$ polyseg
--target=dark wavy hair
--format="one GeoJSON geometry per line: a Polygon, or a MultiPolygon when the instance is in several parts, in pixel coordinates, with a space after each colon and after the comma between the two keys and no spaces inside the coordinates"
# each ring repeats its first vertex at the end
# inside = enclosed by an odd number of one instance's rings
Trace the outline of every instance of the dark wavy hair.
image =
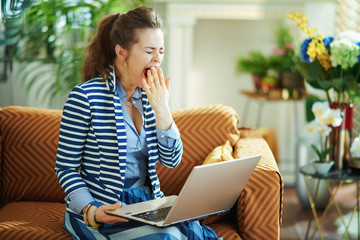
{"type": "Polygon", "coordinates": [[[98,27],[97,33],[89,45],[87,49],[88,52],[81,70],[82,72],[82,81],[85,82],[97,76],[102,75],[105,81],[108,77],[108,69],[109,65],[113,65],[116,56],[115,47],[118,43],[123,48],[129,51],[134,44],[138,42],[136,30],[149,28],[162,29],[162,23],[161,19],[152,8],[144,7],[138,7],[123,14],[117,13],[119,14],[109,15],[101,20],[98,27]]]}

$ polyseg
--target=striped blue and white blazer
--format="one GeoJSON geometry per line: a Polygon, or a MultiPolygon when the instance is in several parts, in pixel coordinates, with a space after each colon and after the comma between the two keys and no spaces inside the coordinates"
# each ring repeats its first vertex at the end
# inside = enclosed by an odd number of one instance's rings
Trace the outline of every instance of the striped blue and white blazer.
{"type": "MultiPolygon", "coordinates": [[[[56,162],[55,171],[60,184],[67,196],[76,191],[83,188],[88,188],[95,201],[101,202],[105,204],[112,204],[118,201],[124,187],[126,163],[126,153],[127,147],[125,126],[119,97],[115,93],[115,84],[116,78],[114,74],[113,67],[109,67],[109,78],[104,82],[102,75],[78,85],[72,90],[64,107],[60,128],[56,162]]],[[[142,90],[142,101],[144,112],[144,122],[148,151],[148,171],[152,190],[153,198],[160,198],[164,196],[160,189],[160,184],[155,168],[158,161],[167,167],[174,168],[180,163],[183,149],[181,139],[177,139],[173,149],[169,149],[163,146],[157,141],[155,116],[144,90],[142,90]]]]}

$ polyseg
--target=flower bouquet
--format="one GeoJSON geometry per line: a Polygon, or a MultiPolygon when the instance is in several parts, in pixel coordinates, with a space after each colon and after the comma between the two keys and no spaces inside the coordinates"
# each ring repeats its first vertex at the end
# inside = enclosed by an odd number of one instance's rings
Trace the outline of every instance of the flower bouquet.
{"type": "Polygon", "coordinates": [[[326,94],[329,103],[336,103],[340,106],[351,103],[356,99],[360,99],[360,33],[353,31],[346,31],[333,36],[325,37],[320,33],[316,33],[316,27],[309,27],[307,17],[301,13],[295,12],[287,15],[287,18],[293,20],[302,31],[307,34],[307,38],[302,43],[300,53],[302,61],[299,65],[299,70],[309,84],[314,88],[324,90],[326,94]]]}
{"type": "Polygon", "coordinates": [[[338,108],[342,111],[343,117],[343,123],[337,128],[333,128],[330,137],[330,145],[334,146],[333,150],[329,153],[334,161],[337,169],[346,168],[349,162],[350,150],[350,141],[353,119],[353,102],[356,100],[360,101],[360,33],[353,31],[342,32],[333,36],[325,37],[320,33],[316,33],[316,27],[309,27],[308,23],[309,21],[304,14],[295,12],[287,15],[287,18],[293,20],[302,31],[308,36],[301,44],[300,55],[302,60],[299,64],[299,70],[311,87],[325,91],[328,102],[331,108],[338,108]]]}

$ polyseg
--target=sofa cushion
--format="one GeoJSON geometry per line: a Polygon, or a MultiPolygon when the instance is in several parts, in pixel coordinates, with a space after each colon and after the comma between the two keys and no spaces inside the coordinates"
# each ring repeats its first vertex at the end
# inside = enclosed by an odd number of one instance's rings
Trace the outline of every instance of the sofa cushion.
{"type": "Polygon", "coordinates": [[[65,195],[59,184],[54,171],[61,114],[61,110],[49,110],[37,108],[23,107],[7,107],[0,110],[0,127],[2,151],[1,158],[1,201],[37,200],[56,201],[63,201],[65,195]]]}
{"type": "Polygon", "coordinates": [[[224,161],[233,160],[233,148],[230,144],[230,142],[229,140],[225,140],[227,141],[222,145],[220,145],[214,148],[205,159],[203,163],[203,165],[208,164],[210,164],[224,161]]]}
{"type": "Polygon", "coordinates": [[[173,118],[180,132],[184,151],[180,165],[174,169],[170,169],[158,164],[157,168],[162,190],[166,195],[178,194],[186,179],[192,169],[195,165],[201,165],[208,154],[217,146],[222,144],[228,139],[233,146],[239,137],[238,122],[238,116],[234,109],[230,107],[219,104],[215,105],[211,105],[193,108],[179,109],[172,111],[173,118]]]}
{"type": "Polygon", "coordinates": [[[37,202],[21,202],[13,202],[7,204],[0,209],[0,239],[10,239],[14,240],[33,239],[42,239],[53,240],[72,239],[71,235],[64,230],[63,225],[64,220],[65,204],[61,203],[37,202]]]}

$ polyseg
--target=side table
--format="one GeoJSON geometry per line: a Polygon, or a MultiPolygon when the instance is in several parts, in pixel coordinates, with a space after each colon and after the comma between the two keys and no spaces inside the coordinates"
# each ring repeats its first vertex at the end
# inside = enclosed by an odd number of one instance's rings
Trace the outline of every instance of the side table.
{"type": "Polygon", "coordinates": [[[280,92],[275,90],[272,91],[268,94],[260,94],[253,91],[247,91],[241,90],[240,93],[246,97],[245,106],[243,110],[242,119],[242,126],[248,126],[247,122],[249,114],[249,109],[252,111],[256,109],[251,106],[251,103],[256,103],[257,107],[256,118],[256,123],[255,127],[258,128],[262,126],[262,115],[264,107],[270,104],[289,103],[292,109],[292,126],[291,122],[287,122],[287,125],[283,126],[284,128],[288,127],[291,131],[291,134],[281,135],[279,136],[287,139],[283,139],[289,143],[291,143],[290,149],[286,152],[289,154],[282,154],[291,160],[287,160],[282,156],[283,159],[277,159],[284,178],[285,180],[285,184],[296,184],[297,172],[299,166],[299,162],[297,148],[297,142],[299,139],[299,122],[298,103],[303,101],[308,95],[305,91],[302,95],[295,98],[283,98],[281,90],[280,92]],[[289,136],[293,133],[293,138],[289,136]],[[287,177],[289,177],[290,181],[287,181],[287,177]],[[295,151],[291,151],[292,148],[295,151]],[[295,166],[292,164],[295,163],[295,166]]]}
{"type": "Polygon", "coordinates": [[[240,93],[245,96],[246,96],[247,100],[244,107],[243,114],[244,120],[243,125],[246,126],[247,122],[247,117],[249,112],[251,100],[255,100],[258,104],[257,114],[256,121],[256,128],[259,128],[261,126],[262,114],[263,108],[266,103],[285,102],[292,102],[293,104],[293,110],[295,125],[295,127],[298,127],[297,118],[298,120],[298,114],[296,102],[300,100],[304,100],[308,95],[309,94],[305,93],[297,98],[295,98],[283,99],[280,94],[268,94],[270,95],[263,94],[259,94],[255,92],[251,91],[247,91],[241,90],[240,93]]]}
{"type": "Polygon", "coordinates": [[[323,175],[321,174],[317,174],[312,164],[307,164],[307,165],[300,167],[299,171],[303,176],[307,193],[311,208],[312,212],[309,219],[306,234],[305,239],[309,239],[311,224],[313,217],[316,223],[316,227],[311,234],[310,239],[313,239],[317,231],[319,232],[320,239],[324,239],[322,233],[321,225],[328,211],[332,205],[334,205],[341,220],[341,222],[345,228],[345,232],[343,238],[344,240],[348,236],[351,240],[351,237],[348,231],[350,224],[354,217],[357,212],[357,220],[358,234],[357,239],[360,240],[360,221],[359,217],[360,209],[360,194],[359,190],[360,182],[360,174],[352,173],[348,171],[344,170],[335,170],[323,175]],[[336,201],[335,197],[338,193],[339,189],[343,186],[344,183],[356,183],[356,192],[357,200],[355,206],[354,206],[348,223],[346,223],[343,217],[343,214],[338,202],[336,201]],[[315,204],[319,188],[320,182],[324,181],[327,187],[330,194],[330,198],[328,203],[319,219],[315,204]],[[310,178],[318,179],[314,196],[311,195],[308,182],[310,178]]]}

